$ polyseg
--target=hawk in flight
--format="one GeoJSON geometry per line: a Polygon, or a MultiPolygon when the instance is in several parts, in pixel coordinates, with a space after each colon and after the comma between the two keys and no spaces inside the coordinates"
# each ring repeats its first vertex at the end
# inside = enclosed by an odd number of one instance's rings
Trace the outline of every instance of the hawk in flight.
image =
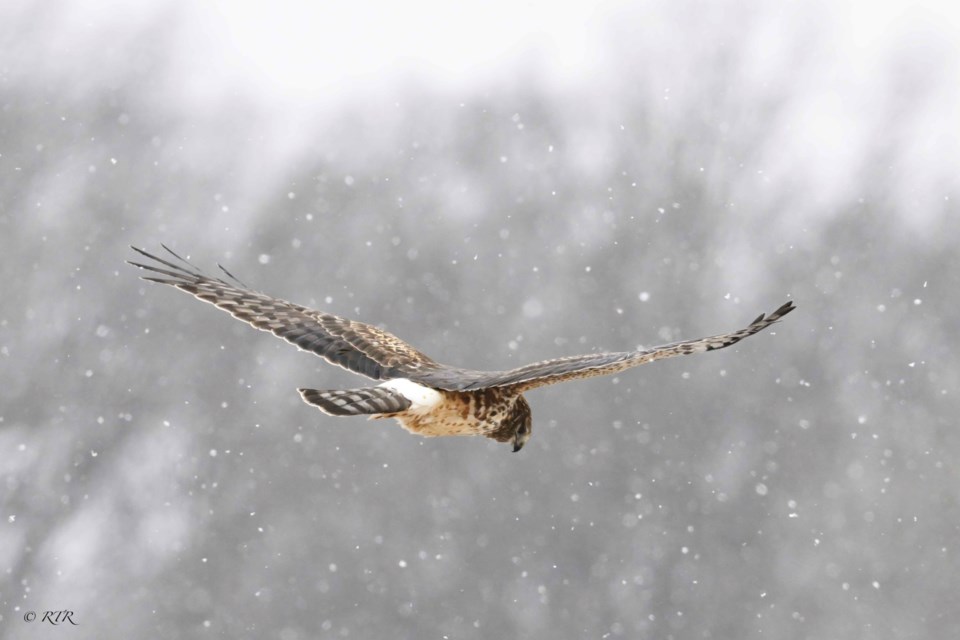
{"type": "Polygon", "coordinates": [[[305,401],[331,416],[367,415],[373,418],[395,418],[408,431],[425,436],[481,435],[512,444],[514,452],[521,450],[532,434],[531,410],[522,393],[538,387],[576,379],[615,373],[656,360],[725,348],[772,325],[795,308],[791,300],[767,316],[762,314],[746,328],[726,334],[673,343],[644,350],[610,353],[597,353],[547,360],[504,371],[491,372],[462,369],[438,363],[391,334],[370,325],[314,310],[251,290],[220,266],[228,280],[205,275],[164,245],[172,258],[164,259],[132,246],[150,263],[129,262],[152,273],[143,279],[177,287],[262,330],[267,331],[346,370],[383,382],[376,386],[346,390],[298,389],[305,401]]]}

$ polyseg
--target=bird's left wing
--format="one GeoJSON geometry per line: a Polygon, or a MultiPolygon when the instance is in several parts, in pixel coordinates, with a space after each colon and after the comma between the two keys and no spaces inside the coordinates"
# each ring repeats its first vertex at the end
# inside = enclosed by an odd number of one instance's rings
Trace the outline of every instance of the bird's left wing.
{"type": "Polygon", "coordinates": [[[152,263],[129,262],[156,275],[142,276],[147,280],[170,285],[192,294],[199,299],[208,302],[257,328],[271,333],[340,367],[376,380],[415,376],[438,367],[434,361],[395,336],[370,325],[314,310],[250,290],[221,266],[221,270],[235,283],[205,275],[164,245],[176,262],[164,259],[134,247],[130,247],[152,263]]]}
{"type": "MultiPolygon", "coordinates": [[[[726,334],[672,343],[644,350],[627,352],[591,354],[548,360],[501,372],[463,372],[465,384],[458,386],[458,390],[474,390],[492,387],[510,387],[518,392],[570,380],[611,374],[656,360],[678,356],[698,353],[725,348],[772,325],[794,309],[793,301],[789,301],[768,316],[762,314],[746,328],[726,334]]],[[[443,372],[428,372],[427,377],[442,376],[443,372]]]]}

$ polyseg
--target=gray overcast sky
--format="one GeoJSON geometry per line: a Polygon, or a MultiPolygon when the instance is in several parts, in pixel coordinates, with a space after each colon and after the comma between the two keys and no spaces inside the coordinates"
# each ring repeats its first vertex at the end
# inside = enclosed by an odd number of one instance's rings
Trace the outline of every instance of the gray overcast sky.
{"type": "Polygon", "coordinates": [[[5,276],[0,321],[0,636],[40,638],[24,615],[53,608],[77,611],[76,638],[454,638],[940,638],[959,629],[958,590],[960,319],[960,31],[955,3],[832,2],[402,3],[74,2],[0,2],[0,262],[5,276]],[[221,262],[251,286],[292,301],[383,326],[440,361],[488,370],[596,350],[616,350],[731,330],[792,298],[799,307],[781,325],[730,349],[529,393],[535,435],[519,455],[485,438],[416,439],[388,421],[333,419],[300,402],[296,387],[349,388],[365,382],[170,289],[139,281],[128,244],[156,250],[165,241],[206,270],[221,262]]]}

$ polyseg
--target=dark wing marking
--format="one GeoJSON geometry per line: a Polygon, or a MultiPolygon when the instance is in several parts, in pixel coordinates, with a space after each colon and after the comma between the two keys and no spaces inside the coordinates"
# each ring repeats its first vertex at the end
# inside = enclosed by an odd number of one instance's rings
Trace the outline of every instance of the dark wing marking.
{"type": "Polygon", "coordinates": [[[134,251],[154,262],[150,264],[129,261],[133,265],[164,277],[142,276],[147,280],[173,286],[230,313],[235,317],[320,356],[331,363],[376,380],[415,376],[420,372],[440,367],[435,362],[395,336],[369,325],[317,311],[260,293],[249,289],[222,267],[223,273],[235,283],[205,275],[164,245],[167,251],[182,264],[171,262],[134,247],[134,251]]]}
{"type": "MultiPolygon", "coordinates": [[[[656,360],[705,352],[725,348],[774,324],[795,308],[790,300],[768,316],[762,314],[747,327],[731,333],[668,344],[640,351],[582,355],[539,362],[503,372],[476,372],[456,370],[463,383],[457,390],[473,390],[494,387],[509,387],[518,392],[565,381],[615,373],[656,360]]],[[[445,378],[446,370],[427,372],[423,377],[424,381],[445,378]]]]}

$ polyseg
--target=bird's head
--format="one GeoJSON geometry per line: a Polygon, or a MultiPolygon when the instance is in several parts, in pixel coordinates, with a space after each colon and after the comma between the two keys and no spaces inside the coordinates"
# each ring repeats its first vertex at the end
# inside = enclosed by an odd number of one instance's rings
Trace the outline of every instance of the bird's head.
{"type": "Polygon", "coordinates": [[[512,441],[513,445],[513,452],[520,451],[532,435],[532,418],[530,408],[523,396],[519,396],[505,421],[505,426],[509,427],[509,432],[513,433],[512,441]]]}

